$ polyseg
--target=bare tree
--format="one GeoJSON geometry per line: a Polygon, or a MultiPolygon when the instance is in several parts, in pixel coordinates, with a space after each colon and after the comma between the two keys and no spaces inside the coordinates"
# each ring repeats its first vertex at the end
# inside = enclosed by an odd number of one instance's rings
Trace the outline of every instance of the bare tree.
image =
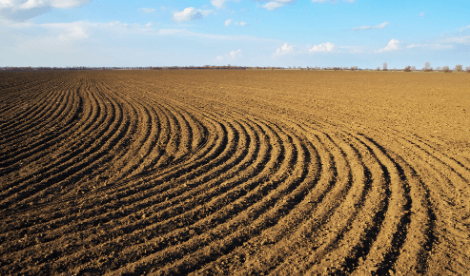
{"type": "Polygon", "coordinates": [[[356,71],[358,68],[358,66],[352,66],[351,69],[351,71],[356,71]]]}
{"type": "Polygon", "coordinates": [[[415,66],[411,66],[411,70],[414,71],[416,71],[416,67],[415,66]]]}
{"type": "Polygon", "coordinates": [[[377,67],[376,71],[380,71],[380,67],[377,67]]]}
{"type": "Polygon", "coordinates": [[[383,71],[387,71],[387,63],[383,63],[383,71]]]}
{"type": "Polygon", "coordinates": [[[468,73],[470,73],[470,66],[465,68],[468,73]]]}
{"type": "Polygon", "coordinates": [[[426,62],[425,65],[424,69],[423,67],[424,71],[429,71],[431,69],[430,62],[426,62]]]}
{"type": "Polygon", "coordinates": [[[441,66],[440,68],[439,66],[435,68],[436,71],[440,71],[441,70],[441,66]]]}
{"type": "Polygon", "coordinates": [[[411,72],[411,66],[408,66],[404,68],[404,71],[407,72],[411,72]]]}
{"type": "Polygon", "coordinates": [[[443,69],[443,72],[447,73],[452,72],[449,68],[449,66],[443,66],[442,71],[443,69]]]}
{"type": "Polygon", "coordinates": [[[455,69],[457,72],[461,72],[463,70],[463,66],[461,65],[457,65],[456,64],[455,69]]]}

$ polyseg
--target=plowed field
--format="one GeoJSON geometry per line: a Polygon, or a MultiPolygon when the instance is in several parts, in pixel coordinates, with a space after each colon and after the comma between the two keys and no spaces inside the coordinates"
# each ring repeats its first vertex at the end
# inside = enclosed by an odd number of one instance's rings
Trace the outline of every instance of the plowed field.
{"type": "Polygon", "coordinates": [[[470,74],[363,72],[263,71],[209,71],[137,71],[22,73],[0,73],[0,275],[7,275],[119,275],[168,274],[225,275],[470,275],[470,74]]]}

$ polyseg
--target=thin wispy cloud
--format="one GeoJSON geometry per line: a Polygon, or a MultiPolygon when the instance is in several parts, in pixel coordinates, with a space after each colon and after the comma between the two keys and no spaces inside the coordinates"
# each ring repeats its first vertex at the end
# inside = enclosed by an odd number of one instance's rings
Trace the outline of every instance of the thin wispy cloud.
{"type": "Polygon", "coordinates": [[[156,10],[157,9],[151,8],[142,8],[141,10],[145,13],[154,13],[156,10]]]}
{"type": "Polygon", "coordinates": [[[459,32],[461,32],[465,30],[470,29],[470,25],[467,25],[467,26],[460,28],[459,27],[459,32]]]}
{"type": "Polygon", "coordinates": [[[470,36],[461,36],[457,37],[450,37],[442,39],[439,40],[440,43],[442,43],[449,44],[447,43],[455,44],[459,44],[470,45],[470,36]]]}
{"type": "Polygon", "coordinates": [[[418,15],[420,17],[424,17],[425,15],[425,13],[423,12],[418,15]]]}
{"type": "Polygon", "coordinates": [[[398,50],[399,48],[399,41],[395,39],[391,39],[387,45],[387,46],[376,51],[378,53],[393,51],[398,50]]]}
{"type": "Polygon", "coordinates": [[[355,27],[350,30],[356,31],[354,30],[376,30],[383,29],[390,23],[388,22],[383,22],[383,23],[373,26],[365,26],[355,27]]]}
{"type": "Polygon", "coordinates": [[[409,44],[411,45],[408,45],[405,47],[410,49],[411,48],[421,47],[423,45],[419,44],[409,44]]]}
{"type": "Polygon", "coordinates": [[[229,20],[226,20],[224,24],[225,26],[229,26],[232,21],[232,19],[227,19],[229,20]]]}

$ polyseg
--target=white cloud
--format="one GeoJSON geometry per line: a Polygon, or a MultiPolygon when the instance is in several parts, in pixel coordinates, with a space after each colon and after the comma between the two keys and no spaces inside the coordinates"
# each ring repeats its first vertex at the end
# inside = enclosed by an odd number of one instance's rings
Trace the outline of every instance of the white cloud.
{"type": "Polygon", "coordinates": [[[155,11],[155,9],[153,8],[142,8],[142,11],[146,13],[154,13],[155,11]]]}
{"type": "Polygon", "coordinates": [[[379,53],[389,51],[397,50],[399,47],[399,41],[395,39],[391,39],[387,45],[386,47],[382,48],[375,52],[379,53]]]}
{"type": "Polygon", "coordinates": [[[273,55],[273,57],[278,56],[280,56],[294,52],[293,51],[293,46],[286,43],[280,48],[277,48],[276,52],[273,55]]]}
{"type": "Polygon", "coordinates": [[[254,0],[257,2],[269,2],[263,5],[262,6],[262,7],[268,10],[274,10],[281,7],[285,6],[287,4],[296,4],[296,0],[273,0],[269,1],[263,0],[254,0]]]}
{"type": "Polygon", "coordinates": [[[120,24],[120,21],[113,21],[115,22],[111,22],[110,21],[109,26],[113,27],[111,26],[116,26],[120,24]]]}
{"type": "Polygon", "coordinates": [[[182,10],[184,11],[178,12],[174,12],[173,15],[173,20],[180,22],[183,21],[188,21],[192,20],[201,19],[214,12],[212,10],[208,10],[196,9],[193,7],[189,7],[182,10]]]}
{"type": "Polygon", "coordinates": [[[450,37],[443,39],[440,40],[441,43],[445,43],[460,44],[470,45],[470,36],[461,36],[459,37],[450,37]]]}
{"type": "Polygon", "coordinates": [[[153,23],[149,22],[146,24],[145,25],[146,28],[149,28],[153,25],[151,24],[153,23]]]}
{"type": "Polygon", "coordinates": [[[89,0],[0,0],[0,17],[6,18],[17,21],[24,21],[26,20],[42,14],[54,8],[63,9],[68,9],[80,6],[86,4],[90,2],[89,0]]]}
{"type": "Polygon", "coordinates": [[[18,46],[19,51],[25,52],[37,49],[40,49],[48,51],[67,52],[73,52],[73,48],[77,42],[87,39],[90,36],[86,29],[93,26],[91,24],[80,21],[76,22],[68,23],[54,23],[33,25],[30,27],[42,29],[47,32],[47,35],[33,38],[23,38],[22,41],[18,46]]]}
{"type": "Polygon", "coordinates": [[[246,26],[247,24],[247,23],[242,21],[240,22],[238,22],[238,21],[234,23],[235,25],[246,26]]]}
{"type": "Polygon", "coordinates": [[[23,10],[27,10],[31,9],[44,7],[63,8],[72,8],[80,6],[89,3],[89,0],[0,0],[0,10],[6,9],[23,10]]]}
{"type": "Polygon", "coordinates": [[[355,27],[351,29],[353,30],[367,30],[378,29],[382,29],[389,24],[389,22],[385,22],[374,26],[367,26],[355,27]]]}
{"type": "Polygon", "coordinates": [[[223,55],[219,55],[215,58],[217,58],[217,60],[221,61],[225,59],[229,59],[234,60],[242,56],[241,51],[241,49],[237,49],[239,50],[231,51],[230,53],[223,55]]]}
{"type": "Polygon", "coordinates": [[[406,48],[411,48],[420,47],[423,45],[419,44],[409,44],[411,45],[407,45],[406,48]]]}
{"type": "Polygon", "coordinates": [[[231,51],[230,54],[229,54],[232,59],[234,59],[240,56],[241,56],[241,49],[239,49],[235,51],[231,51]]]}
{"type": "MultiPolygon", "coordinates": [[[[313,0],[310,2],[319,3],[324,3],[330,1],[334,3],[338,2],[336,1],[338,0],[313,0]]],[[[343,0],[343,2],[353,3],[356,1],[354,0],[343,0]]]]}
{"type": "Polygon", "coordinates": [[[331,52],[335,50],[336,48],[335,44],[329,42],[325,42],[327,43],[324,43],[317,45],[314,46],[310,49],[309,50],[310,53],[323,52],[331,52]]]}
{"type": "Polygon", "coordinates": [[[218,8],[222,8],[227,0],[211,0],[212,5],[218,8]]]}
{"type": "Polygon", "coordinates": [[[467,25],[467,26],[460,28],[459,27],[459,32],[461,32],[467,29],[470,29],[470,25],[467,25]]]}
{"type": "Polygon", "coordinates": [[[226,20],[224,24],[226,25],[224,26],[229,26],[232,21],[232,19],[227,19],[229,20],[226,20]]]}
{"type": "Polygon", "coordinates": [[[425,16],[425,13],[423,12],[419,14],[419,17],[421,17],[425,16]]]}

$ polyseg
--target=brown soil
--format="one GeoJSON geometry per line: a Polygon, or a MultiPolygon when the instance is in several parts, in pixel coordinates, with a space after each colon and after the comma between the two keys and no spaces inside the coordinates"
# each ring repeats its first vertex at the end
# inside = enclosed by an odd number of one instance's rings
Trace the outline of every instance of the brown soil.
{"type": "Polygon", "coordinates": [[[470,74],[367,72],[256,71],[113,71],[102,72],[0,73],[0,275],[186,274],[273,275],[470,275],[470,74]]]}

